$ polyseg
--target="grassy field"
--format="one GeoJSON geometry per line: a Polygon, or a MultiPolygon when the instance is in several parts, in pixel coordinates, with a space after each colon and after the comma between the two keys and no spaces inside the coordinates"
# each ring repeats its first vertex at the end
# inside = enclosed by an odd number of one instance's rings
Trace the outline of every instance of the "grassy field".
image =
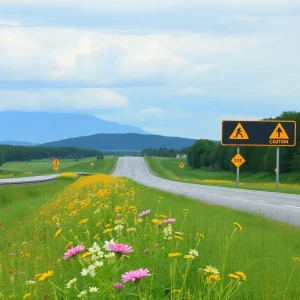
{"type": "Polygon", "coordinates": [[[28,203],[28,208],[23,216],[16,219],[13,212],[19,210],[19,206],[30,200],[30,196],[23,196],[24,201],[20,201],[20,193],[14,193],[10,205],[12,220],[0,223],[0,292],[5,299],[77,299],[79,294],[84,299],[142,299],[146,295],[145,299],[202,299],[275,300],[279,299],[300,300],[300,259],[294,257],[300,256],[300,229],[243,212],[199,202],[167,193],[147,188],[132,181],[100,174],[80,178],[66,187],[64,181],[40,185],[39,197],[43,195],[43,203],[40,208],[30,209],[32,203],[28,203]],[[150,274],[134,282],[125,282],[127,277],[134,278],[134,272],[121,277],[126,272],[140,268],[148,269],[150,274]],[[116,242],[133,247],[133,253],[128,248],[115,245],[116,242]],[[74,247],[78,245],[86,246],[84,250],[74,247]],[[72,248],[71,252],[63,258],[64,254],[72,248]],[[110,242],[105,248],[105,240],[110,242]],[[143,216],[139,215],[144,210],[143,216]]]}
{"type": "MultiPolygon", "coordinates": [[[[201,169],[194,169],[188,166],[186,159],[176,159],[147,157],[146,160],[152,171],[159,177],[171,180],[208,185],[220,186],[236,188],[236,177],[235,173],[224,171],[213,171],[201,169]],[[179,168],[181,161],[186,165],[183,169],[179,168]]],[[[280,174],[280,183],[279,188],[276,188],[276,181],[275,174],[265,173],[261,173],[251,174],[243,172],[241,167],[240,174],[240,188],[244,189],[261,190],[263,191],[278,192],[296,194],[300,194],[300,173],[280,174]]]]}
{"type": "MultiPolygon", "coordinates": [[[[53,169],[53,163],[48,159],[43,160],[36,160],[29,162],[8,162],[3,165],[0,169],[0,178],[6,178],[19,177],[52,174],[57,173],[53,169]]],[[[80,159],[78,162],[73,159],[60,160],[60,163],[58,173],[67,172],[79,172],[102,173],[108,174],[114,169],[117,159],[117,158],[113,156],[105,156],[105,160],[99,160],[92,158],[80,159]],[[94,166],[90,166],[93,161],[94,166]]]]}

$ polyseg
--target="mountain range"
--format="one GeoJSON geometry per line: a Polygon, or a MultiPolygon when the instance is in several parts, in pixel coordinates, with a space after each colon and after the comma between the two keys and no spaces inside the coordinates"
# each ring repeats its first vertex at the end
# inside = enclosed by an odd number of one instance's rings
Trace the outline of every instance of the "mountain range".
{"type": "Polygon", "coordinates": [[[0,114],[0,144],[22,145],[26,146],[39,144],[81,136],[87,136],[102,133],[128,133],[151,134],[140,128],[128,125],[123,125],[116,122],[105,121],[92,115],[76,113],[60,113],[38,112],[6,111],[2,111],[0,114]]]}
{"type": "Polygon", "coordinates": [[[169,137],[157,135],[138,134],[132,133],[125,134],[98,134],[89,136],[85,136],[74,138],[66,139],[58,141],[46,143],[39,146],[58,147],[65,147],[86,148],[94,150],[105,151],[140,151],[146,148],[153,148],[157,149],[159,148],[178,149],[182,149],[190,146],[195,143],[196,139],[192,139],[177,137],[169,137]]]}

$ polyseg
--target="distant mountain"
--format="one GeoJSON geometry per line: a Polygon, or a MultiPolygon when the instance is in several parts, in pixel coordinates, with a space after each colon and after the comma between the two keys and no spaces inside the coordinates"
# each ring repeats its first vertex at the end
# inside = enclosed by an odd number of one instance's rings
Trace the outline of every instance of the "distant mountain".
{"type": "Polygon", "coordinates": [[[43,144],[40,146],[61,147],[68,147],[85,148],[102,151],[140,151],[146,148],[152,148],[157,149],[163,147],[176,149],[180,149],[191,146],[197,140],[192,139],[177,137],[169,137],[157,135],[147,135],[128,133],[130,134],[99,134],[74,138],[67,139],[43,144]]]}
{"type": "Polygon", "coordinates": [[[81,136],[86,136],[101,133],[128,133],[149,134],[149,133],[137,127],[102,120],[94,116],[86,114],[53,113],[43,112],[31,112],[9,111],[0,112],[0,141],[24,141],[37,144],[81,136]]]}
{"type": "Polygon", "coordinates": [[[20,146],[35,146],[39,145],[39,144],[27,142],[15,141],[2,141],[4,142],[0,142],[0,146],[1,144],[4,145],[20,146]]]}

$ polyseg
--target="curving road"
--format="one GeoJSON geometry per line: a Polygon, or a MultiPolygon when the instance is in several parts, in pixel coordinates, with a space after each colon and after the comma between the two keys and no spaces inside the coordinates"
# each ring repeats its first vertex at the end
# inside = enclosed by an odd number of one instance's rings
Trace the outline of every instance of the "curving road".
{"type": "MultiPolygon", "coordinates": [[[[12,185],[27,184],[32,184],[50,181],[50,180],[54,180],[55,178],[59,177],[59,174],[53,174],[51,175],[31,176],[27,177],[13,178],[0,179],[0,186],[12,185]]],[[[75,172],[76,174],[81,175],[90,175],[90,173],[80,172],[75,172]]]]}
{"type": "Polygon", "coordinates": [[[300,196],[298,195],[270,192],[265,192],[231,188],[184,183],[172,181],[156,177],[149,170],[143,158],[139,157],[123,157],[118,160],[116,169],[112,175],[126,177],[149,187],[177,194],[181,194],[188,197],[219,205],[230,207],[235,209],[244,210],[251,212],[260,213],[279,221],[284,221],[296,226],[300,226],[300,196]]]}

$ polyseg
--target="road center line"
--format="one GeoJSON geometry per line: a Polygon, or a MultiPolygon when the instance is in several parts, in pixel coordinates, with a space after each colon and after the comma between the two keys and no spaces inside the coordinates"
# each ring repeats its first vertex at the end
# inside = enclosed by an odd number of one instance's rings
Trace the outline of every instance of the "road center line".
{"type": "Polygon", "coordinates": [[[296,206],[286,205],[281,204],[281,206],[289,207],[293,208],[297,208],[300,209],[300,207],[296,206]]]}
{"type": "Polygon", "coordinates": [[[254,201],[265,203],[267,203],[267,201],[261,200],[256,200],[254,201]]]}

